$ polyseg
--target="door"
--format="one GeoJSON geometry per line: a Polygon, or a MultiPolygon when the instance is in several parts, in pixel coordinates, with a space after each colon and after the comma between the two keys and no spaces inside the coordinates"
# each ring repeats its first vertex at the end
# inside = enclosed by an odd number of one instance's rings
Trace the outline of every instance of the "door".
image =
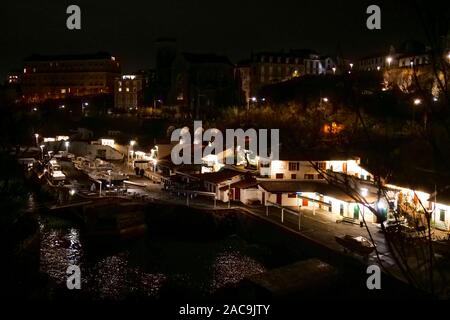
{"type": "Polygon", "coordinates": [[[241,189],[237,188],[233,190],[235,190],[235,200],[240,201],[240,190],[241,189]]]}
{"type": "Polygon", "coordinates": [[[282,194],[277,194],[277,204],[282,205],[282,194]]]}
{"type": "Polygon", "coordinates": [[[308,200],[306,199],[302,199],[302,206],[303,206],[307,207],[308,205],[308,200]]]}
{"type": "Polygon", "coordinates": [[[345,161],[343,164],[343,173],[347,173],[347,164],[345,161]]]}
{"type": "Polygon", "coordinates": [[[355,220],[359,220],[359,215],[360,209],[359,205],[356,205],[354,208],[354,213],[353,211],[354,215],[353,217],[355,220]]]}
{"type": "Polygon", "coordinates": [[[262,203],[260,204],[265,205],[265,192],[262,192],[262,203]]]}

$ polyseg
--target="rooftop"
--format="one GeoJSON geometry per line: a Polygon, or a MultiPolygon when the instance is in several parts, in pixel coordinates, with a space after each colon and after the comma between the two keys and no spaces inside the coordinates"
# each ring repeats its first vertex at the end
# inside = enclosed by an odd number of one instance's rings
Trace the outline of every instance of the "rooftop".
{"type": "Polygon", "coordinates": [[[113,56],[110,54],[106,52],[96,52],[98,53],[76,54],[51,55],[48,55],[34,54],[25,59],[25,61],[61,61],[66,60],[64,61],[77,60],[102,60],[106,59],[110,60],[113,56]]]}
{"type": "Polygon", "coordinates": [[[332,150],[326,149],[328,150],[304,150],[284,148],[280,148],[279,156],[279,160],[286,161],[292,160],[293,161],[315,161],[338,160],[336,161],[343,160],[356,160],[359,158],[353,155],[343,152],[332,150]]]}
{"type": "Polygon", "coordinates": [[[203,180],[208,182],[217,184],[218,183],[224,182],[234,177],[245,174],[246,173],[238,171],[231,169],[226,168],[214,173],[206,173],[201,176],[203,180]]]}

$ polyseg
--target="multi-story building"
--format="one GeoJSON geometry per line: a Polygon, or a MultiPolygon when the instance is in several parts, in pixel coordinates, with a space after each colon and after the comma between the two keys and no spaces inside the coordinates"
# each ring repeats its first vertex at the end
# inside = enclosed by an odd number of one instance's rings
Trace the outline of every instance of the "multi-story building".
{"type": "Polygon", "coordinates": [[[360,60],[357,64],[357,69],[360,71],[380,71],[392,68],[401,68],[421,66],[429,64],[430,57],[428,51],[423,44],[413,41],[408,41],[399,46],[398,49],[391,46],[389,51],[371,55],[360,60]]]}
{"type": "Polygon", "coordinates": [[[234,105],[239,95],[239,90],[234,71],[234,66],[227,57],[213,54],[179,53],[175,59],[172,66],[172,76],[171,87],[169,97],[169,103],[173,105],[183,106],[198,114],[200,110],[205,111],[209,108],[234,105]]]}
{"type": "Polygon", "coordinates": [[[282,51],[278,52],[261,52],[252,54],[249,64],[249,72],[250,92],[249,97],[256,95],[263,86],[288,80],[305,75],[319,75],[325,73],[320,56],[312,50],[291,50],[287,52],[282,51]]]}
{"type": "Polygon", "coordinates": [[[103,94],[113,94],[115,78],[120,75],[121,66],[115,57],[107,53],[100,52],[95,54],[61,55],[34,55],[26,59],[24,64],[22,81],[23,89],[23,94],[26,101],[33,102],[42,101],[48,99],[61,99],[71,96],[81,96],[103,94]]]}
{"type": "Polygon", "coordinates": [[[399,56],[398,61],[398,67],[401,68],[408,68],[421,66],[430,64],[430,54],[425,52],[424,53],[420,53],[406,54],[399,56]]]}
{"type": "Polygon", "coordinates": [[[142,106],[143,94],[144,77],[139,74],[135,74],[131,75],[124,75],[116,78],[114,86],[114,104],[116,109],[127,111],[138,108],[142,106]]]}

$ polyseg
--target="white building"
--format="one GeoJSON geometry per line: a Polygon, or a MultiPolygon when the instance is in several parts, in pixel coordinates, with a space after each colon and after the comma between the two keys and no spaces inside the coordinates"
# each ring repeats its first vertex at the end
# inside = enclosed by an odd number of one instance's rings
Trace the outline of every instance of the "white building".
{"type": "MultiPolygon", "coordinates": [[[[276,204],[281,206],[307,209],[315,211],[320,210],[321,212],[333,214],[337,216],[353,218],[358,221],[363,221],[363,216],[367,222],[376,222],[376,216],[367,208],[362,204],[355,202],[355,200],[340,189],[333,185],[320,181],[265,181],[258,181],[258,187],[261,192],[261,203],[264,205],[276,204]]],[[[377,205],[375,195],[369,195],[365,197],[371,206],[375,208],[377,205]]]]}
{"type": "Polygon", "coordinates": [[[267,161],[261,160],[259,165],[260,175],[271,179],[288,180],[323,180],[322,171],[327,171],[338,172],[353,176],[363,180],[373,181],[373,175],[361,167],[359,158],[342,155],[326,153],[308,154],[288,154],[280,153],[280,159],[267,161]]]}

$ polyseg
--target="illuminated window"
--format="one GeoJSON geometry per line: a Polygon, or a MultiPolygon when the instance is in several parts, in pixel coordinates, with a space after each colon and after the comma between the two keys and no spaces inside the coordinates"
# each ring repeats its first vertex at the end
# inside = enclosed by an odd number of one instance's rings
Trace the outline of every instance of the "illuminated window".
{"type": "Polygon", "coordinates": [[[121,92],[122,92],[122,88],[119,88],[118,91],[121,92]]]}
{"type": "Polygon", "coordinates": [[[445,222],[445,219],[446,211],[442,209],[440,211],[440,220],[441,222],[445,222]]]}
{"type": "Polygon", "coordinates": [[[61,93],[64,94],[66,93],[66,89],[61,89],[61,93]]]}
{"type": "Polygon", "coordinates": [[[299,168],[300,166],[298,162],[289,162],[289,171],[299,171],[299,168]]]}
{"type": "Polygon", "coordinates": [[[131,91],[130,90],[127,86],[126,91],[127,92],[131,91]]]}

